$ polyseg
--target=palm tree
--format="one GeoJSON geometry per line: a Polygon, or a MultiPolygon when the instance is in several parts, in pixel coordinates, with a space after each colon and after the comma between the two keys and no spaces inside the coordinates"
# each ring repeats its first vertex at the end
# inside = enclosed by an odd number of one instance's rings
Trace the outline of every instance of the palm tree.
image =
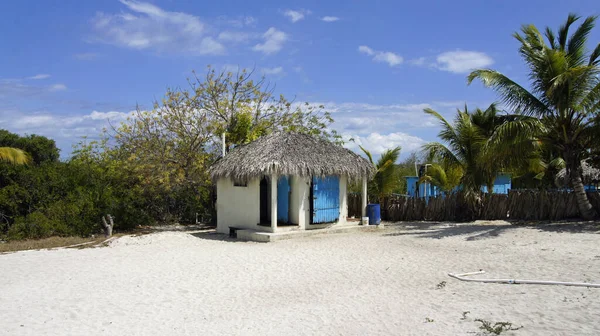
{"type": "Polygon", "coordinates": [[[596,17],[590,16],[569,36],[569,29],[580,17],[571,13],[556,35],[551,28],[546,28],[544,35],[533,25],[524,25],[520,32],[513,35],[520,43],[519,51],[529,69],[530,91],[496,70],[484,69],[475,70],[468,77],[468,83],[478,78],[486,86],[495,90],[507,107],[522,114],[523,118],[505,123],[497,129],[496,144],[507,138],[526,140],[530,139],[558,152],[564,161],[577,201],[581,216],[586,219],[594,218],[596,214],[585,192],[581,177],[581,161],[589,156],[589,149],[595,137],[592,117],[600,111],[600,44],[589,54],[586,48],[588,36],[595,24],[596,17]]]}
{"type": "Polygon", "coordinates": [[[384,151],[378,161],[375,163],[370,152],[361,146],[359,146],[374,167],[376,172],[369,184],[369,194],[376,195],[380,201],[385,197],[389,195],[399,188],[400,183],[398,171],[396,164],[395,164],[399,157],[401,149],[400,146],[384,151]]]}
{"type": "Polygon", "coordinates": [[[459,167],[444,167],[444,165],[435,163],[427,167],[425,174],[419,179],[419,183],[423,183],[425,182],[433,185],[439,188],[441,192],[446,194],[452,192],[455,188],[459,186],[463,175],[462,167],[458,166],[459,167]]]}
{"type": "MultiPolygon", "coordinates": [[[[423,148],[425,152],[431,160],[436,160],[447,169],[456,169],[463,173],[459,181],[464,191],[468,193],[479,193],[482,185],[487,185],[491,179],[492,184],[498,172],[494,170],[500,166],[488,164],[490,162],[485,156],[485,150],[488,138],[485,130],[474,122],[473,115],[481,115],[487,112],[478,110],[472,115],[468,110],[466,104],[464,110],[458,110],[453,125],[437,112],[428,108],[423,111],[436,118],[440,122],[442,129],[437,135],[445,144],[438,142],[433,142],[425,144],[423,148]]],[[[487,110],[495,110],[496,108],[493,103],[487,110]]]]}
{"type": "Polygon", "coordinates": [[[30,163],[31,159],[29,155],[24,151],[20,149],[9,147],[0,147],[0,161],[5,161],[10,163],[19,165],[26,164],[30,163]]]}

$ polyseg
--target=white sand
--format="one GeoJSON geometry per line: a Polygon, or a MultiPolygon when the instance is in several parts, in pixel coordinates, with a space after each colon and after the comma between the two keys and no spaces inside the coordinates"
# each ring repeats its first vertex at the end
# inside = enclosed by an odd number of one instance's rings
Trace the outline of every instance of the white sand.
{"type": "Polygon", "coordinates": [[[413,227],[389,227],[381,232],[328,235],[266,244],[202,239],[183,232],[164,232],[145,236],[119,238],[110,247],[78,250],[30,251],[0,255],[0,335],[389,335],[474,335],[480,333],[475,318],[493,321],[508,321],[525,327],[509,335],[600,335],[600,289],[551,286],[467,283],[449,278],[445,272],[487,271],[486,277],[600,282],[600,236],[598,232],[576,233],[487,225],[462,225],[458,227],[432,226],[417,230],[413,227]],[[466,320],[461,320],[463,311],[470,311],[466,320]],[[436,289],[441,281],[447,281],[444,288],[436,289]]]}

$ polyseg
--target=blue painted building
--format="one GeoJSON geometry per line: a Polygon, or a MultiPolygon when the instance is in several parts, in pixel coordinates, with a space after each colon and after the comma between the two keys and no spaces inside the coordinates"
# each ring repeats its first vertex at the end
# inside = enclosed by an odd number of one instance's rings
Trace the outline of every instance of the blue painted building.
{"type": "MultiPolygon", "coordinates": [[[[415,176],[406,176],[407,190],[407,194],[412,197],[438,196],[442,193],[437,187],[429,183],[418,183],[419,177],[415,176]]],[[[498,174],[494,182],[494,186],[492,192],[496,194],[508,194],[508,192],[512,187],[512,182],[510,174],[498,174]]],[[[487,186],[482,186],[481,189],[482,191],[487,193],[487,186]]]]}

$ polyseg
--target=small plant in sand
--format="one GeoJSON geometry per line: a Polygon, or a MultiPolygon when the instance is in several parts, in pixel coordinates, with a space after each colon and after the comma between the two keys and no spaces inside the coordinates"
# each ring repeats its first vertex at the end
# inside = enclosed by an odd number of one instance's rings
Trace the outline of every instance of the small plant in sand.
{"type": "Polygon", "coordinates": [[[441,282],[436,285],[436,289],[441,289],[445,288],[447,282],[445,281],[443,281],[441,282]]]}
{"type": "Polygon", "coordinates": [[[480,319],[475,319],[475,321],[481,323],[480,329],[483,330],[489,334],[498,335],[505,331],[515,331],[523,328],[523,326],[517,327],[513,327],[513,324],[510,322],[497,322],[493,323],[489,321],[480,319]]]}
{"type": "Polygon", "coordinates": [[[467,319],[467,315],[470,314],[470,311],[465,311],[462,313],[462,317],[461,320],[465,320],[467,319]]]}
{"type": "Polygon", "coordinates": [[[434,319],[432,319],[428,317],[426,317],[425,320],[427,323],[431,323],[434,322],[434,319]]]}

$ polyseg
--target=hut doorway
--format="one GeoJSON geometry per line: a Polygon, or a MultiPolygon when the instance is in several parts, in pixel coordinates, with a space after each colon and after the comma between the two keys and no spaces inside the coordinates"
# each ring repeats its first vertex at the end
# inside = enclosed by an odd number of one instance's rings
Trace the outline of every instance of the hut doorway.
{"type": "Polygon", "coordinates": [[[260,219],[260,223],[270,225],[270,186],[269,181],[267,177],[263,177],[260,182],[260,219]]]}
{"type": "Polygon", "coordinates": [[[277,190],[277,220],[278,224],[289,224],[290,220],[289,212],[290,208],[290,199],[291,195],[290,178],[287,176],[282,176],[278,179],[277,190]]]}

